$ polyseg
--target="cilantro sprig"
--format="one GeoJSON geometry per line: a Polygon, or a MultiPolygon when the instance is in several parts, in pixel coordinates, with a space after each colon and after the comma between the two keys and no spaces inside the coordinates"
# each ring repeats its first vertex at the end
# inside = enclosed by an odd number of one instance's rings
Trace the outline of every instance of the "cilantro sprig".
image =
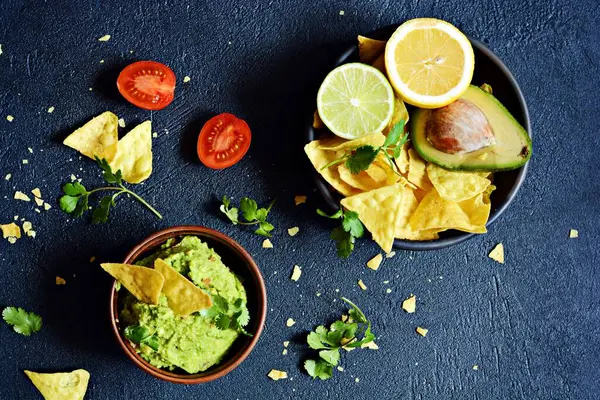
{"type": "Polygon", "coordinates": [[[137,325],[132,325],[125,328],[124,333],[125,337],[130,341],[135,344],[139,345],[144,344],[151,348],[155,351],[158,351],[159,347],[158,338],[155,333],[151,334],[150,330],[146,327],[137,325]]]}
{"type": "Polygon", "coordinates": [[[319,358],[306,360],[304,366],[307,372],[313,379],[318,378],[322,380],[326,380],[332,377],[333,372],[333,368],[339,364],[341,358],[340,351],[341,348],[358,348],[365,344],[373,341],[375,337],[371,330],[371,322],[367,319],[365,315],[353,302],[346,298],[342,297],[341,299],[352,307],[349,311],[349,318],[345,321],[339,320],[334,322],[329,329],[322,325],[317,328],[307,336],[307,342],[310,348],[318,351],[319,358]]]}
{"type": "Polygon", "coordinates": [[[25,336],[29,336],[33,333],[39,332],[42,327],[42,318],[38,315],[32,312],[26,312],[24,309],[15,307],[7,307],[2,311],[2,316],[5,322],[13,327],[14,331],[25,336]]]}
{"type": "Polygon", "coordinates": [[[242,299],[238,298],[234,303],[230,304],[222,297],[218,295],[212,295],[213,305],[212,307],[206,310],[201,310],[200,313],[203,317],[212,319],[219,330],[232,329],[236,330],[240,333],[251,337],[252,335],[246,331],[244,327],[248,325],[250,318],[249,312],[242,299]]]}
{"type": "Polygon", "coordinates": [[[160,219],[162,219],[162,215],[141,197],[124,186],[121,171],[113,172],[107,160],[95,157],[96,162],[103,172],[103,177],[106,183],[113,186],[100,187],[89,191],[79,182],[66,183],[62,188],[64,195],[59,198],[59,205],[61,210],[70,215],[76,218],[81,217],[89,208],[89,199],[92,194],[102,191],[115,191],[114,194],[103,197],[92,211],[92,223],[96,224],[107,222],[111,208],[116,206],[115,200],[119,195],[126,194],[132,197],[145,206],[160,219]]]}
{"type": "Polygon", "coordinates": [[[368,145],[364,145],[352,150],[346,151],[343,155],[327,164],[320,169],[322,170],[341,163],[345,163],[345,165],[352,174],[357,174],[368,169],[379,153],[383,154],[390,165],[390,167],[395,173],[400,174],[392,158],[399,158],[402,147],[408,140],[408,132],[404,133],[405,120],[401,120],[394,125],[388,134],[383,145],[379,147],[368,145]]]}
{"type": "Polygon", "coordinates": [[[223,196],[220,211],[235,225],[258,225],[258,227],[255,231],[256,234],[267,237],[271,237],[270,233],[275,227],[267,221],[267,217],[275,202],[275,200],[272,201],[267,208],[259,208],[256,201],[247,197],[243,197],[240,201],[239,209],[236,207],[231,207],[231,201],[225,196],[223,196]],[[240,211],[245,222],[239,219],[239,215],[240,211]]]}
{"type": "Polygon", "coordinates": [[[317,208],[317,213],[321,216],[333,219],[341,219],[341,225],[333,229],[330,236],[336,243],[337,253],[339,257],[348,258],[353,251],[356,238],[361,238],[364,234],[364,227],[359,218],[359,214],[353,211],[345,211],[340,208],[336,213],[329,215],[317,208]]]}

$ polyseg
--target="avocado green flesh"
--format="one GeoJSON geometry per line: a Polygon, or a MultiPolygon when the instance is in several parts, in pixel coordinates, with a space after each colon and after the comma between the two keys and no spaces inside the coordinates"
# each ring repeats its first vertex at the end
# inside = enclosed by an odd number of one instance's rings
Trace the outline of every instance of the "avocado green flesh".
{"type": "Polygon", "coordinates": [[[532,150],[531,139],[525,130],[495,97],[472,84],[460,98],[474,103],[485,115],[494,133],[496,140],[496,144],[465,154],[453,154],[442,152],[431,145],[426,136],[426,125],[432,110],[419,109],[412,114],[411,136],[413,145],[422,158],[449,170],[474,171],[494,171],[511,170],[521,167],[529,160],[532,150]]]}

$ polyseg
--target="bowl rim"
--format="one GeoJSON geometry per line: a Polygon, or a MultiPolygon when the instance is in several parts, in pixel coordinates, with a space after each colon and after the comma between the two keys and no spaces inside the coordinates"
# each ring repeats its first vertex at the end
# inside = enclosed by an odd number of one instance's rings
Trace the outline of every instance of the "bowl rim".
{"type": "MultiPolygon", "coordinates": [[[[524,128],[531,139],[532,133],[530,116],[525,98],[515,78],[508,68],[496,54],[480,41],[471,37],[467,36],[473,47],[492,61],[506,77],[517,98],[517,105],[524,117],[524,128]]],[[[412,241],[400,239],[394,239],[393,247],[397,249],[419,251],[438,250],[459,244],[476,236],[476,234],[458,231],[454,231],[455,235],[451,237],[427,241],[412,241]]],[[[519,168],[515,183],[504,200],[496,209],[491,211],[486,227],[490,227],[506,210],[515,198],[525,179],[528,170],[530,159],[523,166],[519,168]]],[[[330,210],[334,212],[338,207],[338,203],[335,199],[335,195],[330,190],[331,186],[312,167],[312,175],[318,191],[330,210]]],[[[333,63],[333,69],[352,60],[348,60],[353,54],[358,52],[357,44],[351,44],[333,63]]],[[[396,29],[401,24],[392,24],[372,31],[364,36],[379,38],[396,29]]],[[[305,136],[307,143],[315,139],[315,131],[312,125],[312,113],[307,118],[305,136]]]]}
{"type": "Polygon", "coordinates": [[[208,373],[204,372],[197,374],[178,374],[155,367],[139,356],[132,346],[122,337],[118,324],[118,293],[116,289],[116,281],[111,285],[109,301],[109,312],[111,327],[116,340],[127,357],[140,369],[156,378],[173,383],[184,384],[198,384],[212,381],[224,376],[239,366],[248,356],[254,348],[262,333],[266,319],[267,301],[266,286],[259,267],[248,252],[238,243],[227,235],[210,228],[194,225],[183,225],[168,228],[158,231],[147,237],[129,251],[123,262],[132,263],[142,254],[162,244],[170,238],[186,235],[210,237],[227,246],[245,260],[244,266],[247,267],[254,280],[260,301],[257,307],[258,321],[257,328],[249,342],[242,350],[229,358],[225,357],[226,362],[219,364],[220,368],[208,373]]]}

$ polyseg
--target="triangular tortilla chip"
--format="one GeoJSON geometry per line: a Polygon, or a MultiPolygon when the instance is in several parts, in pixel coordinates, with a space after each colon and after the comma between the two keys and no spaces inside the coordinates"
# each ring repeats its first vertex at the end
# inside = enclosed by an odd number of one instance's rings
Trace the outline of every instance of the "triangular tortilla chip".
{"type": "Polygon", "coordinates": [[[64,144],[78,151],[82,154],[92,159],[97,156],[101,159],[105,159],[110,162],[117,152],[118,132],[118,117],[111,112],[107,111],[94,118],[80,128],[76,130],[63,141],[64,144]]]}
{"type": "Polygon", "coordinates": [[[141,302],[149,304],[157,305],[165,280],[162,274],[150,268],[126,264],[110,263],[104,263],[100,266],[118,281],[135,297],[141,302]]]}
{"type": "Polygon", "coordinates": [[[147,179],[152,172],[152,134],[150,121],[145,121],[135,127],[122,138],[118,143],[117,151],[110,164],[113,171],[121,170],[123,178],[127,183],[139,183],[147,179]]]}
{"type": "Polygon", "coordinates": [[[394,235],[398,217],[400,216],[400,206],[405,194],[410,190],[400,183],[392,186],[388,186],[346,198],[341,200],[341,205],[347,209],[358,213],[360,220],[371,233],[375,242],[387,253],[391,251],[394,239],[394,235]]]}
{"type": "Polygon", "coordinates": [[[386,72],[385,59],[384,54],[381,54],[373,61],[371,65],[375,68],[377,69],[385,75],[387,75],[386,72]]]}
{"type": "Polygon", "coordinates": [[[337,166],[339,175],[341,180],[353,187],[362,191],[369,191],[386,185],[379,184],[372,179],[366,171],[361,171],[357,174],[353,174],[345,165],[341,164],[337,166]]]}
{"type": "Polygon", "coordinates": [[[459,202],[467,200],[472,198],[486,190],[491,183],[490,181],[478,173],[458,172],[446,170],[434,164],[427,165],[427,172],[429,179],[438,192],[441,197],[450,201],[459,202]]]}
{"type": "Polygon", "coordinates": [[[212,302],[211,297],[200,288],[193,283],[174,269],[162,259],[156,259],[154,264],[155,270],[162,274],[165,279],[164,285],[162,291],[168,299],[169,308],[176,314],[183,316],[187,316],[195,312],[212,307],[212,302]]]}
{"type": "Polygon", "coordinates": [[[416,151],[414,148],[408,150],[409,159],[408,180],[412,183],[425,191],[429,191],[432,187],[432,185],[427,175],[426,168],[427,167],[425,162],[416,151]]]}
{"type": "Polygon", "coordinates": [[[307,144],[304,149],[307,155],[317,172],[322,175],[325,180],[336,190],[345,196],[352,196],[361,192],[341,180],[338,171],[337,166],[321,169],[326,165],[337,158],[335,152],[321,149],[319,148],[320,142],[318,139],[307,144]]]}
{"type": "Polygon", "coordinates": [[[383,41],[369,38],[358,34],[357,40],[358,39],[359,58],[360,62],[368,64],[372,63],[374,60],[384,53],[387,41],[383,41]]]}
{"type": "Polygon", "coordinates": [[[394,112],[388,126],[384,129],[383,133],[387,135],[388,132],[398,123],[403,119],[405,123],[404,130],[405,131],[409,128],[407,123],[409,119],[409,115],[405,103],[401,99],[396,96],[394,100],[394,112]]]}
{"type": "Polygon", "coordinates": [[[45,400],[83,400],[86,393],[90,375],[86,370],[79,369],[69,373],[38,373],[26,370],[25,373],[43,396],[45,400]]]}
{"type": "Polygon", "coordinates": [[[406,142],[402,147],[398,158],[395,159],[395,162],[401,174],[408,174],[409,168],[409,162],[408,149],[410,145],[410,142],[406,142]]]}
{"type": "Polygon", "coordinates": [[[492,250],[489,254],[488,257],[494,260],[499,263],[504,264],[505,262],[504,248],[502,243],[498,243],[492,250]]]}

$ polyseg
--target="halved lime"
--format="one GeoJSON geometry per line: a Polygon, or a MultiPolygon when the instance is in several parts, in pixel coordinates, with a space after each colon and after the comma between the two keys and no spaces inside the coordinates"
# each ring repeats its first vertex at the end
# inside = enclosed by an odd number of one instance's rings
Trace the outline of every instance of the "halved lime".
{"type": "Polygon", "coordinates": [[[394,92],[386,77],[376,68],[360,63],[349,63],[336,68],[327,75],[318,92],[317,99],[318,112],[323,122],[335,135],[347,139],[354,139],[372,133],[383,131],[391,120],[394,109],[394,92]]]}

